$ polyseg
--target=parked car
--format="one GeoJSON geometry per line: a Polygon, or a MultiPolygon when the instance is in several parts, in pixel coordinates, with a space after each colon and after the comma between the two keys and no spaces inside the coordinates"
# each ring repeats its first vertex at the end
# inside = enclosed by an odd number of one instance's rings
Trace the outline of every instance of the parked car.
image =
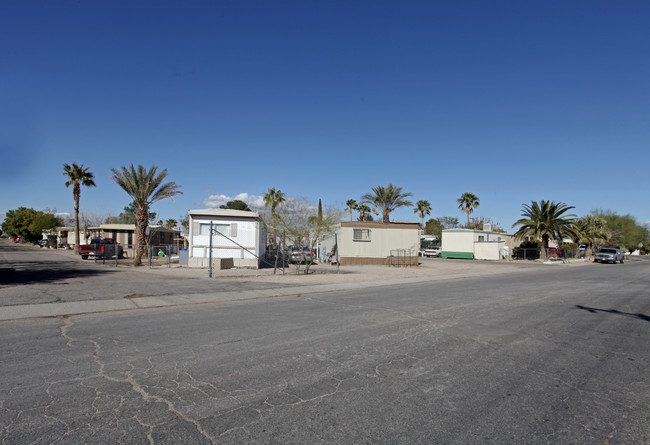
{"type": "Polygon", "coordinates": [[[548,257],[556,257],[561,258],[565,255],[564,254],[560,249],[552,247],[551,247],[549,248],[548,249],[548,257]]]}
{"type": "Polygon", "coordinates": [[[37,242],[37,245],[42,248],[47,247],[48,243],[48,241],[44,239],[42,239],[37,242]]]}
{"type": "Polygon", "coordinates": [[[432,246],[427,248],[426,248],[423,253],[424,256],[429,257],[439,257],[441,256],[442,248],[439,246],[432,246]]]}
{"type": "Polygon", "coordinates": [[[14,237],[13,240],[14,243],[19,243],[21,242],[21,238],[19,237],[14,237]]]}
{"type": "Polygon", "coordinates": [[[91,240],[90,244],[84,245],[80,245],[78,249],[80,255],[83,260],[87,259],[90,257],[95,257],[103,259],[109,259],[114,257],[117,251],[118,258],[124,258],[124,253],[122,247],[111,238],[95,238],[91,240]]]}
{"type": "Polygon", "coordinates": [[[614,248],[602,248],[595,254],[594,258],[594,262],[602,262],[600,263],[609,262],[615,264],[618,260],[622,264],[624,261],[624,253],[620,249],[614,248]]]}
{"type": "Polygon", "coordinates": [[[301,246],[293,245],[288,247],[286,255],[288,262],[293,263],[307,263],[312,262],[312,253],[308,246],[301,246]]]}

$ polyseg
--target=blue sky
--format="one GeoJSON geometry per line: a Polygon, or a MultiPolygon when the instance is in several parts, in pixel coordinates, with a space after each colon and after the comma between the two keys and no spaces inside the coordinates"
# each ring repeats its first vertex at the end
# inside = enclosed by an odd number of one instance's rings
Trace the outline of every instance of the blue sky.
{"type": "MultiPolygon", "coordinates": [[[[2,159],[0,213],[22,206],[73,212],[72,192],[64,184],[62,164],[74,162],[91,167],[98,187],[82,189],[81,212],[116,215],[131,201],[110,178],[112,169],[133,163],[169,169],[168,179],[182,185],[183,195],[152,207],[163,218],[178,218],[189,209],[204,208],[241,195],[252,201],[274,186],[288,195],[345,207],[346,199],[358,199],[374,186],[392,183],[431,203],[433,216],[456,216],[464,220],[455,200],[467,191],[481,198],[476,216],[489,217],[506,229],[520,216],[522,204],[544,199],[566,202],[581,216],[597,208],[633,215],[640,222],[650,221],[647,173],[650,133],[650,1],[452,1],[241,1],[142,1],[82,2],[75,1],[5,2],[0,15],[0,152],[2,159]]],[[[392,219],[418,221],[412,209],[400,209],[392,219]]]]}

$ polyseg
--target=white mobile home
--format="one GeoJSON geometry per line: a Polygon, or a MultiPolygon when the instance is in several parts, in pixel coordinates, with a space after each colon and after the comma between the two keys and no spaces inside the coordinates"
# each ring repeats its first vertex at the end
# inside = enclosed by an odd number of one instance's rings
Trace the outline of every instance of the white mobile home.
{"type": "Polygon", "coordinates": [[[485,260],[497,260],[508,257],[512,252],[514,245],[513,236],[505,233],[467,229],[446,229],[442,231],[442,258],[480,259],[485,260]]]}
{"type": "Polygon", "coordinates": [[[189,219],[189,253],[188,266],[193,267],[209,267],[210,243],[212,247],[212,260],[226,260],[231,259],[233,267],[254,268],[259,268],[260,262],[259,258],[263,258],[266,246],[266,234],[257,212],[223,209],[205,209],[188,211],[189,219]],[[210,228],[214,231],[210,237],[210,228]]]}

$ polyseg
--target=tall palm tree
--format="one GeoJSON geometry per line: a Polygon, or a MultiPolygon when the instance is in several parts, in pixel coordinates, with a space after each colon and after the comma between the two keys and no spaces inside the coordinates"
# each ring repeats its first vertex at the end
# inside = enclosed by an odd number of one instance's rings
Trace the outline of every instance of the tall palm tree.
{"type": "Polygon", "coordinates": [[[164,227],[171,230],[172,229],[173,229],[178,225],[178,221],[172,218],[168,219],[167,219],[164,224],[164,227]]]}
{"type": "Polygon", "coordinates": [[[565,213],[574,208],[561,202],[541,200],[541,203],[533,201],[530,205],[524,204],[522,207],[522,218],[516,221],[512,227],[521,226],[513,236],[517,239],[522,239],[526,236],[531,236],[536,239],[542,238],[542,257],[545,258],[547,254],[550,239],[561,240],[565,237],[572,237],[579,236],[574,224],[576,215],[565,213]]]}
{"type": "Polygon", "coordinates": [[[113,173],[112,179],[133,199],[133,204],[137,207],[136,218],[136,242],[138,245],[134,259],[134,266],[140,266],[146,243],[146,231],[149,221],[149,211],[152,204],[157,201],[168,198],[172,200],[174,196],[182,193],[179,189],[181,186],[173,182],[162,183],[167,176],[167,168],[158,173],[158,166],[153,166],[147,171],[144,166],[139,165],[137,169],[131,164],[129,168],[124,166],[119,169],[111,169],[113,173]]]}
{"type": "Polygon", "coordinates": [[[420,200],[416,203],[416,207],[414,209],[414,213],[418,213],[421,219],[421,227],[423,231],[424,229],[424,222],[423,222],[425,215],[430,215],[431,207],[430,203],[428,201],[424,200],[420,200]]]}
{"type": "Polygon", "coordinates": [[[469,228],[470,222],[470,215],[473,211],[473,210],[479,206],[479,198],[475,195],[469,192],[467,192],[462,194],[462,195],[457,201],[459,205],[459,209],[460,209],[467,214],[467,225],[469,228]]]}
{"type": "Polygon", "coordinates": [[[78,254],[78,248],[80,240],[79,209],[80,193],[82,185],[87,187],[96,186],[94,179],[94,174],[89,171],[90,167],[84,167],[73,162],[72,164],[64,164],[64,175],[67,179],[66,184],[65,182],[66,187],[73,186],[74,209],[75,215],[75,241],[74,250],[75,254],[78,254]]]}
{"type": "Polygon", "coordinates": [[[373,193],[364,194],[361,199],[363,203],[369,203],[380,209],[382,212],[382,223],[390,223],[389,217],[391,212],[397,208],[403,206],[411,206],[412,202],[404,198],[412,196],[412,193],[407,193],[402,191],[402,187],[397,187],[390,184],[386,186],[378,186],[372,188],[373,193]]]}
{"type": "Polygon", "coordinates": [[[349,211],[350,215],[350,221],[354,220],[353,219],[353,214],[352,212],[358,208],[358,204],[357,204],[356,200],[352,199],[348,199],[346,203],[347,207],[346,206],[345,211],[349,211]]]}
{"type": "Polygon", "coordinates": [[[286,200],[285,194],[278,189],[277,192],[275,188],[270,188],[263,198],[266,207],[271,207],[271,218],[273,219],[275,216],[275,210],[278,205],[286,200]]]}

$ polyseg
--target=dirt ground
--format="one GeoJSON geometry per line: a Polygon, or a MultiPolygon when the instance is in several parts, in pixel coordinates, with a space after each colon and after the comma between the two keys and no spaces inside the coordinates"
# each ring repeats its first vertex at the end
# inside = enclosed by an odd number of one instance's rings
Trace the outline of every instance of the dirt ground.
{"type": "MultiPolygon", "coordinates": [[[[212,274],[213,278],[240,278],[249,281],[259,281],[281,283],[304,284],[327,284],[357,282],[367,282],[409,278],[423,278],[429,276],[453,275],[466,273],[487,272],[503,273],[534,268],[557,267],[577,267],[589,263],[583,262],[545,264],[540,262],[516,261],[487,261],[436,259],[422,258],[419,266],[405,267],[366,265],[333,266],[324,264],[313,265],[307,275],[304,274],[304,266],[298,271],[295,266],[287,267],[283,275],[281,268],[274,272],[273,268],[263,269],[241,269],[213,270],[212,274]]],[[[147,273],[197,277],[208,278],[209,269],[199,269],[176,266],[171,268],[159,268],[149,269],[144,267],[140,269],[143,273],[147,273]]]]}

